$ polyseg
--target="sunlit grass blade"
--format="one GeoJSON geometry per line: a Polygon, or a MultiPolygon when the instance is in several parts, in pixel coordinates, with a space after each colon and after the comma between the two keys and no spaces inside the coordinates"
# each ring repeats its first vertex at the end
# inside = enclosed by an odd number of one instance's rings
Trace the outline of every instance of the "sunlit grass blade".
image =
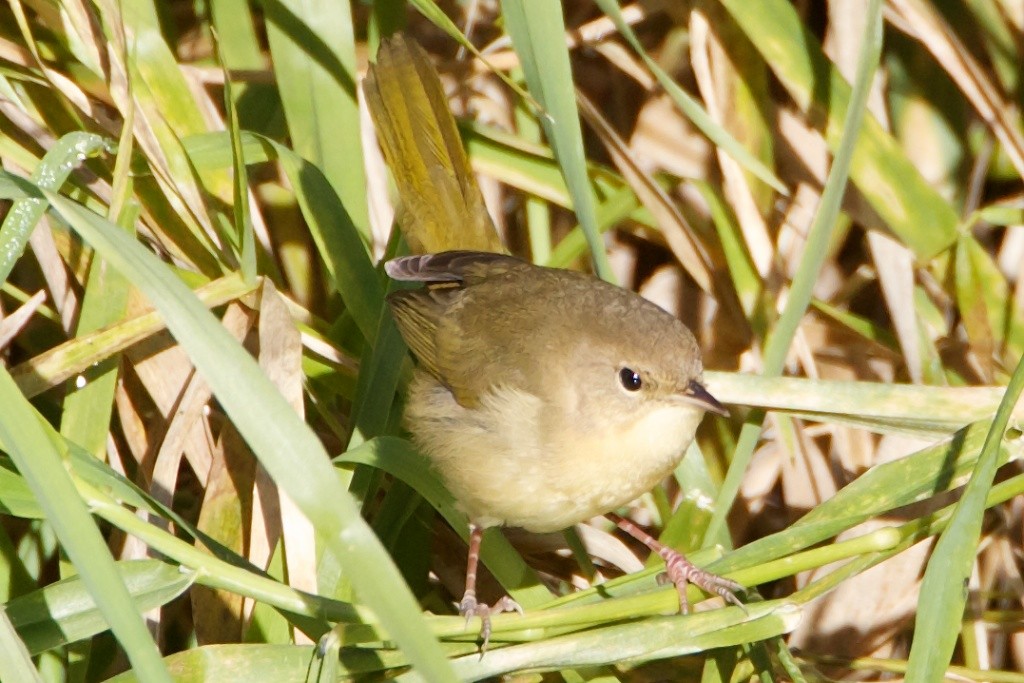
{"type": "MultiPolygon", "coordinates": [[[[66,135],[53,146],[39,163],[32,177],[42,187],[58,191],[70,174],[76,163],[105,149],[109,141],[95,134],[80,132],[66,135]]],[[[0,229],[0,284],[5,281],[27,245],[30,234],[45,211],[46,201],[36,198],[25,198],[18,201],[7,214],[0,229]]]]}
{"type": "Polygon", "coordinates": [[[384,636],[368,608],[303,592],[265,576],[241,558],[192,530],[208,549],[202,549],[142,520],[120,503],[85,481],[81,481],[78,486],[97,516],[129,535],[135,536],[166,558],[196,572],[195,582],[210,588],[234,592],[289,613],[289,620],[314,637],[328,631],[326,620],[344,623],[342,632],[350,643],[380,641],[384,636]]]}
{"type": "Polygon", "coordinates": [[[788,632],[800,621],[801,611],[792,605],[778,601],[751,605],[749,618],[739,625],[722,627],[723,612],[739,610],[712,610],[682,617],[676,616],[662,617],[586,631],[582,633],[550,638],[543,641],[494,650],[482,659],[472,654],[455,661],[455,665],[463,680],[477,680],[524,668],[544,667],[551,668],[591,666],[638,659],[654,659],[687,654],[759,640],[788,632]],[[615,642],[614,654],[609,652],[608,642],[615,642]]]}
{"type": "Polygon", "coordinates": [[[3,448],[14,460],[59,538],[63,548],[95,600],[103,616],[122,645],[132,663],[147,680],[170,681],[158,650],[133,603],[126,587],[117,572],[113,560],[101,534],[63,464],[64,454],[59,451],[42,426],[41,419],[20,392],[6,369],[0,369],[0,402],[5,406],[0,415],[0,440],[3,448]]]}
{"type": "MultiPolygon", "coordinates": [[[[86,383],[66,396],[60,428],[63,435],[100,458],[104,457],[118,374],[118,354],[112,352],[101,364],[90,367],[88,374],[79,376],[86,383]]],[[[104,261],[98,257],[93,260],[84,294],[76,332],[78,338],[114,323],[124,316],[129,294],[127,281],[114,269],[107,269],[104,261]]]]}
{"type": "Polygon", "coordinates": [[[361,598],[374,608],[385,627],[425,675],[447,676],[451,673],[435,642],[423,625],[420,612],[406,585],[333,472],[323,446],[259,369],[256,363],[178,279],[146,249],[107,222],[61,196],[48,194],[50,202],[87,241],[151,300],[164,317],[168,327],[208,383],[236,427],[277,484],[286,491],[321,533],[327,548],[341,562],[361,598]]]}
{"type": "MultiPolygon", "coordinates": [[[[202,671],[203,680],[216,681],[244,680],[257,681],[305,681],[317,657],[316,646],[251,643],[232,643],[195,647],[166,657],[168,668],[181,680],[190,680],[191,672],[202,671]]],[[[337,668],[338,674],[353,679],[378,677],[383,670],[403,665],[401,653],[389,650],[346,651],[337,668]]],[[[146,683],[145,679],[130,671],[107,679],[107,683],[146,683]]],[[[417,680],[430,680],[416,673],[410,674],[417,680]]],[[[451,678],[435,680],[458,680],[451,678]]]]}
{"type": "MultiPolygon", "coordinates": [[[[224,106],[227,113],[227,125],[231,143],[232,159],[232,202],[235,244],[239,257],[240,268],[243,279],[253,281],[257,275],[256,239],[249,209],[248,176],[242,149],[240,125],[233,95],[230,76],[225,69],[224,74],[224,106]]],[[[218,58],[223,66],[225,61],[218,41],[218,58]]]]}
{"type": "Polygon", "coordinates": [[[353,11],[349,2],[306,2],[287,0],[264,7],[271,55],[294,152],[320,170],[363,238],[368,239],[369,222],[357,95],[358,74],[356,68],[353,11]]]}
{"type": "MultiPolygon", "coordinates": [[[[871,0],[866,10],[868,18],[863,36],[855,81],[843,122],[841,139],[796,273],[783,311],[765,346],[763,375],[780,376],[790,346],[811,299],[813,287],[825,258],[830,234],[835,226],[865,116],[870,83],[878,66],[882,45],[882,21],[880,0],[871,0]]],[[[724,528],[726,517],[738,492],[761,430],[764,413],[756,410],[745,421],[709,525],[708,539],[716,539],[724,528]]]]}
{"type": "Polygon", "coordinates": [[[0,607],[0,675],[4,680],[21,681],[25,683],[42,683],[43,679],[33,664],[32,659],[28,650],[16,631],[7,613],[7,607],[0,607]]]}
{"type": "MultiPolygon", "coordinates": [[[[882,433],[901,428],[910,433],[931,434],[937,437],[943,437],[973,421],[989,418],[994,414],[1003,393],[1003,387],[945,387],[867,382],[849,382],[800,378],[767,378],[748,374],[707,371],[704,379],[715,396],[725,403],[787,411],[804,415],[818,421],[861,425],[882,433]]],[[[1016,410],[1017,417],[1024,417],[1024,404],[1016,410]]]]}
{"type": "MultiPolygon", "coordinates": [[[[48,585],[36,591],[17,597],[6,605],[8,616],[30,651],[35,654],[100,633],[108,628],[106,621],[81,577],[75,576],[48,585]]],[[[140,612],[166,604],[186,591],[195,581],[196,573],[183,571],[178,567],[155,559],[116,563],[116,570],[140,612]]]]}
{"type": "Polygon", "coordinates": [[[531,93],[544,109],[539,115],[548,139],[552,146],[573,200],[573,207],[586,236],[597,275],[608,281],[613,277],[597,223],[595,200],[588,177],[580,123],[574,95],[574,88],[568,53],[564,40],[565,30],[561,3],[551,0],[504,0],[501,4],[506,26],[518,54],[531,93]]]}
{"type": "MultiPolygon", "coordinates": [[[[847,136],[846,118],[850,109],[864,105],[856,102],[848,84],[824,55],[817,40],[800,21],[794,7],[786,1],[746,2],[739,0],[726,0],[722,3],[764,57],[766,61],[800,107],[820,121],[827,141],[838,157],[841,140],[847,136]]],[[[921,258],[928,258],[951,246],[956,236],[957,217],[948,203],[927,184],[892,137],[887,134],[873,117],[867,117],[851,161],[849,172],[853,181],[896,235],[921,258]]]]}
{"type": "Polygon", "coordinates": [[[1024,358],[1018,364],[987,435],[976,465],[956,507],[951,521],[936,545],[923,578],[908,666],[907,680],[913,683],[933,681],[941,678],[951,659],[961,627],[967,596],[966,589],[976,557],[986,499],[1001,460],[1001,447],[1013,408],[1024,389],[1024,358]]]}

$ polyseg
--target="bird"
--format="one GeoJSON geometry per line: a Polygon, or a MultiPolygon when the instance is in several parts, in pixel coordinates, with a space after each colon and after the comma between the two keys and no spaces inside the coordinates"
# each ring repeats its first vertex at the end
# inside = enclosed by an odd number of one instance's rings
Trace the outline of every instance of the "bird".
{"type": "Polygon", "coordinates": [[[385,264],[385,272],[396,281],[424,283],[422,288],[394,290],[386,299],[399,331],[417,361],[409,386],[403,421],[418,449],[424,453],[471,522],[465,591],[458,608],[462,616],[481,618],[481,654],[489,642],[491,614],[523,610],[507,595],[493,605],[481,604],[476,595],[476,575],[483,530],[496,526],[512,526],[539,533],[558,531],[603,514],[665,559],[667,574],[677,588],[682,613],[688,611],[686,588],[689,582],[740,607],[738,583],[700,569],[614,511],[649,491],[673,471],[689,446],[704,413],[729,414],[702,384],[701,352],[694,336],[680,320],[637,294],[584,273],[539,266],[506,254],[471,251],[451,251],[395,258],[385,264]]]}

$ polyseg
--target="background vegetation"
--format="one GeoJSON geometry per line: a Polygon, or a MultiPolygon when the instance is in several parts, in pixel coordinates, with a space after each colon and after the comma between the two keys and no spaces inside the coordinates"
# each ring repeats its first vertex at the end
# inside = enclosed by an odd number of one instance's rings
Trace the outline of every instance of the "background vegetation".
{"type": "Polygon", "coordinates": [[[1018,1],[647,2],[515,0],[467,2],[193,2],[8,0],[0,9],[0,189],[5,216],[0,231],[0,445],[0,680],[125,680],[476,679],[519,671],[519,680],[767,680],[848,678],[1023,680],[1021,537],[1024,508],[1019,397],[1024,339],[1024,84],[1024,4],[1018,1]],[[381,258],[402,248],[392,231],[392,192],[357,86],[380,37],[402,27],[435,57],[494,218],[511,250],[542,264],[595,270],[659,302],[698,331],[711,392],[732,407],[731,419],[709,418],[676,476],[625,512],[706,566],[750,586],[747,612],[731,607],[675,617],[675,592],[653,582],[659,566],[600,520],[552,537],[491,533],[485,542],[486,598],[508,589],[528,613],[495,617],[490,653],[477,657],[474,628],[452,613],[463,579],[465,521],[399,428],[406,352],[384,312],[381,258]]]}

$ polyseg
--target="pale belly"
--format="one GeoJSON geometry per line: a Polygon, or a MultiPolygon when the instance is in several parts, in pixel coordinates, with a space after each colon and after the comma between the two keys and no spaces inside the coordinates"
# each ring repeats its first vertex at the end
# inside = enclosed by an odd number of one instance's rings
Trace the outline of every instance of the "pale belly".
{"type": "Polygon", "coordinates": [[[628,428],[591,429],[588,433],[569,433],[557,441],[536,438],[540,401],[531,395],[513,391],[498,392],[472,412],[458,405],[441,386],[422,381],[413,383],[407,408],[410,423],[418,426],[414,436],[470,519],[483,526],[506,524],[537,532],[556,531],[620,507],[648,491],[670,474],[691,441],[703,412],[684,405],[666,405],[645,412],[628,428]]]}

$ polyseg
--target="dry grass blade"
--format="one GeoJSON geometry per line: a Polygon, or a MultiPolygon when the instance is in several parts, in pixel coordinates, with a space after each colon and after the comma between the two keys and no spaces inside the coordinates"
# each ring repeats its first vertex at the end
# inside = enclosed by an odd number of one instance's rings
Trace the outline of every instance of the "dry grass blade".
{"type": "Polygon", "coordinates": [[[986,71],[970,53],[964,44],[935,8],[923,0],[897,0],[892,3],[900,14],[904,27],[910,27],[915,37],[923,43],[942,66],[972,104],[981,117],[992,129],[1020,175],[1024,177],[1024,136],[1020,111],[1010,105],[1007,97],[1001,93],[986,71]]]}
{"type": "Polygon", "coordinates": [[[46,299],[46,293],[40,290],[13,312],[4,316],[0,323],[0,350],[4,349],[19,333],[36,312],[46,299]]]}
{"type": "MultiPolygon", "coordinates": [[[[727,118],[737,127],[744,126],[750,137],[756,135],[757,125],[751,122],[735,120],[735,99],[740,96],[736,91],[749,85],[742,83],[741,77],[731,65],[714,35],[710,33],[707,18],[699,11],[694,11],[690,19],[690,29],[692,37],[691,54],[695,76],[709,114],[715,122],[730,129],[727,118]]],[[[775,258],[775,252],[766,222],[756,202],[753,190],[739,163],[719,148],[716,153],[723,177],[723,192],[736,214],[738,223],[745,238],[747,250],[762,279],[769,277],[775,258]]]]}
{"type": "Polygon", "coordinates": [[[670,247],[683,267],[703,290],[707,292],[711,290],[711,279],[706,257],[701,246],[694,238],[693,231],[677,208],[673,205],[666,192],[642,167],[637,161],[634,154],[584,94],[577,92],[577,100],[581,114],[604,144],[615,164],[642,203],[651,213],[670,247]]]}
{"type": "MultiPolygon", "coordinates": [[[[164,325],[158,314],[151,312],[130,319],[112,327],[104,329],[54,347],[12,369],[12,375],[24,393],[29,397],[37,395],[63,382],[117,352],[123,350],[163,329],[164,325]]],[[[253,290],[256,284],[246,284],[235,276],[228,276],[199,289],[195,294],[210,307],[222,305],[253,290]]]]}

